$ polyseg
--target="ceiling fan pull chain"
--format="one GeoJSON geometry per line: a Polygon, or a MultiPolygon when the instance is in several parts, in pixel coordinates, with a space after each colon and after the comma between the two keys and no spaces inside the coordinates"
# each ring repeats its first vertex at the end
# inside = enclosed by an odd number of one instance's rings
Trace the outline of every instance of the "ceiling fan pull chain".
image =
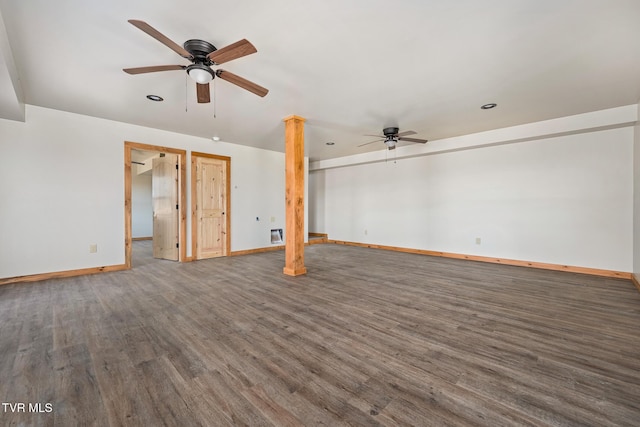
{"type": "Polygon", "coordinates": [[[214,119],[216,119],[216,115],[217,99],[217,87],[216,89],[217,84],[215,78],[213,81],[213,115],[214,119]]]}
{"type": "Polygon", "coordinates": [[[188,82],[189,78],[187,73],[185,76],[185,112],[188,112],[188,82]]]}

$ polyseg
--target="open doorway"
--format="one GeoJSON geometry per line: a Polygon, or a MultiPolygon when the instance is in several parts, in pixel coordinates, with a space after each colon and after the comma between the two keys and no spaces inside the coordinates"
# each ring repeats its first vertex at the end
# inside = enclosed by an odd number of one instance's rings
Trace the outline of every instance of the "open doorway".
{"type": "MultiPolygon", "coordinates": [[[[155,221],[157,216],[154,211],[154,219],[152,229],[152,236],[141,236],[137,233],[136,240],[147,240],[146,244],[151,248],[154,258],[175,259],[181,262],[186,261],[186,151],[172,148],[125,141],[125,264],[132,269],[133,237],[133,225],[132,198],[134,177],[142,163],[146,163],[142,167],[143,172],[148,166],[155,175],[157,169],[161,173],[173,173],[175,176],[167,176],[164,182],[173,182],[177,180],[174,191],[173,185],[152,185],[154,193],[161,192],[164,205],[155,209],[163,209],[173,215],[177,212],[177,219],[174,231],[171,227],[168,233],[166,226],[161,232],[157,227],[162,225],[163,221],[155,221]],[[172,255],[167,255],[166,250],[169,246],[168,240],[172,246],[176,245],[172,255]],[[149,241],[147,237],[153,237],[157,247],[164,246],[160,249],[153,247],[153,240],[149,241]],[[150,165],[140,159],[146,156],[150,160],[150,165]],[[166,201],[175,198],[177,203],[166,201]],[[174,236],[167,240],[167,235],[174,236]],[[177,194],[164,194],[174,192],[177,194]],[[172,163],[169,168],[168,163],[172,163]]],[[[141,249],[143,254],[147,252],[146,247],[141,249]]],[[[160,184],[163,180],[157,180],[160,184]]]]}

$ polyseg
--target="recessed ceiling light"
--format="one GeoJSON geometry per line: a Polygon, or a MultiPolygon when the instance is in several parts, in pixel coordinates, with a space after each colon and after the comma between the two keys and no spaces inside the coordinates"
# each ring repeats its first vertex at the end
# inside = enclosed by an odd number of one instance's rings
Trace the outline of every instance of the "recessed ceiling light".
{"type": "Polygon", "coordinates": [[[218,141],[220,140],[220,137],[216,136],[214,136],[213,135],[212,140],[217,142],[218,141]]]}
{"type": "Polygon", "coordinates": [[[325,142],[327,143],[325,144],[331,146],[336,144],[333,142],[325,142]]]}
{"type": "Polygon", "coordinates": [[[487,104],[483,105],[482,104],[481,109],[487,110],[488,109],[492,109],[496,107],[498,105],[495,103],[489,103],[487,104]]]}
{"type": "Polygon", "coordinates": [[[163,98],[161,96],[155,95],[147,95],[146,98],[152,101],[159,102],[163,101],[163,98]]]}

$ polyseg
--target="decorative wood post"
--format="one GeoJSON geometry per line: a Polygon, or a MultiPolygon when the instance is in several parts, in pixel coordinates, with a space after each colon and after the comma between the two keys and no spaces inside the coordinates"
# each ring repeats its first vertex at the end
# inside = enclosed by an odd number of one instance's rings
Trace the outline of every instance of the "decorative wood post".
{"type": "Polygon", "coordinates": [[[292,276],[305,275],[307,271],[304,265],[304,126],[305,118],[293,115],[282,119],[285,123],[285,164],[286,178],[285,187],[286,213],[285,266],[282,273],[292,276]]]}

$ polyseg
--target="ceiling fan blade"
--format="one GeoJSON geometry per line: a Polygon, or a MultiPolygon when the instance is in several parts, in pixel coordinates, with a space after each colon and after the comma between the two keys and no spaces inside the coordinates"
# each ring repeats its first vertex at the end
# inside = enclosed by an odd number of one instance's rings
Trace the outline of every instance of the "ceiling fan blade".
{"type": "Polygon", "coordinates": [[[383,139],[379,139],[379,140],[372,141],[362,144],[358,145],[358,147],[364,146],[367,145],[374,143],[383,141],[383,139]]]}
{"type": "Polygon", "coordinates": [[[258,51],[250,42],[245,39],[243,39],[230,45],[212,52],[207,56],[209,60],[217,64],[221,64],[256,52],[258,51]]]}
{"type": "Polygon", "coordinates": [[[162,43],[168,47],[181,56],[188,59],[192,59],[193,57],[190,53],[181,46],[177,44],[168,38],[151,26],[144,21],[136,20],[128,20],[128,22],[149,35],[162,43]]]}
{"type": "Polygon", "coordinates": [[[399,133],[396,135],[399,137],[411,135],[415,135],[417,133],[414,131],[407,131],[399,133]]]}
{"type": "Polygon", "coordinates": [[[399,137],[398,140],[403,141],[405,141],[417,143],[427,143],[428,141],[428,140],[413,138],[399,137]]]}
{"type": "Polygon", "coordinates": [[[197,102],[200,103],[209,103],[210,101],[210,90],[209,83],[203,84],[197,83],[197,102]]]}
{"type": "Polygon", "coordinates": [[[164,71],[183,70],[187,67],[178,65],[164,65],[160,66],[151,66],[131,68],[126,68],[122,70],[129,74],[139,74],[146,73],[164,71]]]}
{"type": "Polygon", "coordinates": [[[234,84],[259,96],[264,97],[268,93],[268,89],[267,89],[252,82],[230,72],[224,70],[218,69],[216,72],[216,76],[222,79],[234,84]]]}
{"type": "Polygon", "coordinates": [[[384,139],[386,137],[383,135],[375,135],[369,134],[365,134],[362,136],[367,136],[376,137],[384,139]]]}

